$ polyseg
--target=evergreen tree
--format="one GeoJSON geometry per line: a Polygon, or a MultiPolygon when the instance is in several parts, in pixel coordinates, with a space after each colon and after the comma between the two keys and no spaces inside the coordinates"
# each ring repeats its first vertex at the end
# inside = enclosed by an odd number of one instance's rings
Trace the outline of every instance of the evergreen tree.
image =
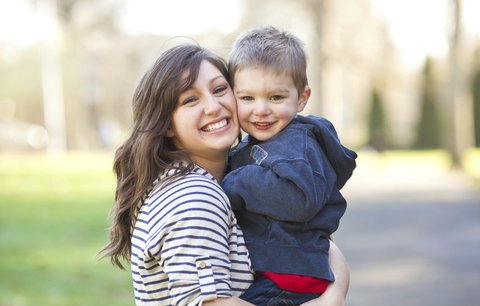
{"type": "Polygon", "coordinates": [[[441,147],[441,128],[439,112],[435,94],[435,88],[434,79],[432,73],[432,63],[430,58],[427,58],[423,71],[423,83],[421,97],[421,105],[419,121],[417,127],[417,136],[414,147],[418,149],[436,149],[441,147]]]}
{"type": "Polygon", "coordinates": [[[380,94],[376,88],[373,88],[371,92],[370,99],[370,108],[368,120],[368,145],[373,148],[379,151],[385,150],[388,144],[387,138],[386,123],[386,117],[383,105],[383,101],[380,94]]]}
{"type": "Polygon", "coordinates": [[[472,85],[473,100],[474,122],[475,145],[476,147],[480,147],[480,67],[478,67],[476,72],[474,75],[472,85]]]}

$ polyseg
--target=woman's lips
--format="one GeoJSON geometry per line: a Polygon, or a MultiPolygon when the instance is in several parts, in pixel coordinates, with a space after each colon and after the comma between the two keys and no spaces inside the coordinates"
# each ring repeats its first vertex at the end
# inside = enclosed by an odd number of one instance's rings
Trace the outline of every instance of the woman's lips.
{"type": "Polygon", "coordinates": [[[226,118],[217,122],[211,123],[201,128],[202,131],[207,132],[211,132],[217,130],[218,130],[224,127],[228,124],[228,120],[226,118]]]}

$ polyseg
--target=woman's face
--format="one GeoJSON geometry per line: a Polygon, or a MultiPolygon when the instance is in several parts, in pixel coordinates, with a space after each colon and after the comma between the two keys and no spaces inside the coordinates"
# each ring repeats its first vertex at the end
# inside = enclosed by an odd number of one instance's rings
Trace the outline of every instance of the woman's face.
{"type": "Polygon", "coordinates": [[[172,123],[167,135],[174,138],[174,142],[179,148],[184,150],[194,162],[201,164],[201,160],[211,160],[217,158],[225,159],[226,154],[237,138],[239,131],[239,127],[236,109],[236,101],[230,86],[226,79],[218,69],[208,61],[204,60],[201,64],[198,77],[194,84],[180,95],[177,108],[173,114],[172,123]]]}

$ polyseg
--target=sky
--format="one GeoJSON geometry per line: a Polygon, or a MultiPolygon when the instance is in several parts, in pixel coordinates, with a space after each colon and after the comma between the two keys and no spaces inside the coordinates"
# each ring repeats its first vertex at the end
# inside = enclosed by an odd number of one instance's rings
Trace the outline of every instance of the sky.
{"type": "Polygon", "coordinates": [[[157,0],[129,0],[123,12],[123,19],[121,24],[126,32],[131,34],[144,33],[149,33],[169,35],[189,35],[212,31],[217,31],[221,33],[226,33],[233,32],[238,25],[243,12],[243,4],[242,0],[178,0],[174,1],[168,0],[161,1],[157,0]]]}
{"type": "MultiPolygon", "coordinates": [[[[448,54],[449,34],[451,27],[450,21],[454,10],[452,6],[452,0],[371,0],[375,13],[386,22],[393,42],[400,51],[403,62],[409,66],[417,67],[423,63],[426,55],[430,55],[434,57],[442,57],[448,54]]],[[[465,37],[475,37],[480,41],[480,23],[478,19],[478,12],[480,12],[480,1],[476,0],[462,0],[462,24],[465,37]]]]}
{"type": "MultiPolygon", "coordinates": [[[[178,0],[174,1],[166,0],[127,0],[127,4],[123,11],[121,24],[126,32],[132,34],[145,33],[171,35],[190,35],[203,32],[214,31],[226,33],[233,31],[238,24],[244,12],[243,0],[178,0]]],[[[453,11],[449,0],[371,0],[375,14],[384,19],[387,24],[393,41],[399,50],[403,61],[408,65],[415,66],[423,62],[426,55],[436,56],[440,57],[446,55],[448,47],[449,12],[453,11]]],[[[45,24],[38,18],[30,4],[33,0],[0,0],[0,42],[8,42],[12,47],[21,48],[39,40],[42,34],[37,29],[45,28],[45,24]]],[[[477,16],[480,11],[480,0],[463,0],[463,25],[466,35],[480,39],[480,23],[477,16]]]]}
{"type": "Polygon", "coordinates": [[[27,46],[38,40],[38,34],[34,30],[37,19],[31,6],[27,1],[23,0],[10,1],[6,0],[0,0],[0,42],[6,42],[15,46],[27,46]]]}

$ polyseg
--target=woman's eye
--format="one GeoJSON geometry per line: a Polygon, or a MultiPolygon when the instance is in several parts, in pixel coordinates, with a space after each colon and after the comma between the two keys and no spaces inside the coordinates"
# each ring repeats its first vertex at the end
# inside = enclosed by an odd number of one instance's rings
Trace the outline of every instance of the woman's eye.
{"type": "Polygon", "coordinates": [[[225,90],[228,88],[225,86],[218,86],[220,87],[216,87],[214,90],[214,94],[219,94],[225,92],[225,90]]]}
{"type": "Polygon", "coordinates": [[[195,97],[189,97],[185,99],[184,98],[182,105],[186,105],[194,102],[198,99],[195,97]]]}

